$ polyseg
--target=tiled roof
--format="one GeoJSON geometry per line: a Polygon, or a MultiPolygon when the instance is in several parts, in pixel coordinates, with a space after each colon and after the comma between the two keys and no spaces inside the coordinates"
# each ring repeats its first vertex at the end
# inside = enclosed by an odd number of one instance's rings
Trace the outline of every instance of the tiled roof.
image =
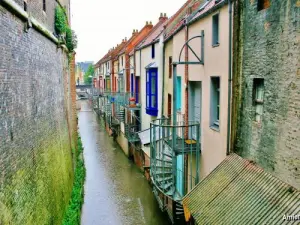
{"type": "Polygon", "coordinates": [[[164,26],[167,22],[167,18],[166,17],[162,19],[152,28],[152,29],[148,36],[144,39],[143,40],[140,44],[137,45],[137,49],[139,49],[149,45],[150,44],[156,41],[159,36],[163,31],[164,30],[164,26]]]}
{"type": "Polygon", "coordinates": [[[213,0],[208,1],[198,0],[193,3],[191,1],[186,3],[179,13],[178,13],[177,17],[173,19],[172,23],[170,23],[167,27],[167,29],[165,35],[165,40],[174,35],[184,24],[186,18],[189,22],[191,22],[195,20],[216,6],[221,4],[225,2],[225,0],[220,0],[220,1],[216,3],[216,2],[217,1],[213,0]],[[188,9],[189,8],[192,3],[191,10],[190,15],[187,15],[188,9]]]}
{"type": "Polygon", "coordinates": [[[166,39],[172,35],[178,28],[181,24],[180,24],[182,19],[186,14],[187,10],[189,6],[193,1],[194,0],[187,0],[185,4],[170,18],[167,24],[165,35],[165,39],[166,39]]]}
{"type": "Polygon", "coordinates": [[[190,19],[189,18],[190,22],[196,19],[214,7],[221,4],[222,3],[226,1],[224,0],[219,0],[221,1],[217,2],[217,4],[215,0],[212,0],[206,4],[204,3],[206,5],[201,4],[200,8],[199,8],[197,13],[191,18],[190,19]]]}
{"type": "Polygon", "coordinates": [[[203,180],[188,194],[184,197],[183,201],[184,211],[187,219],[191,214],[198,224],[286,224],[290,221],[283,221],[283,215],[299,215],[300,211],[300,191],[285,183],[258,167],[252,162],[244,159],[233,153],[225,159],[216,169],[203,180]]]}
{"type": "Polygon", "coordinates": [[[129,56],[132,56],[134,53],[135,49],[131,49],[133,50],[129,53],[129,56]]]}

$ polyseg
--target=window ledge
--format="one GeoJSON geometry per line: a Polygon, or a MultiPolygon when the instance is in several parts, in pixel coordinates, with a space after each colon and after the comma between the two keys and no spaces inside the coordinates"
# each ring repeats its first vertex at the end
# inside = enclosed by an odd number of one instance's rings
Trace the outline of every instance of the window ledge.
{"type": "Polygon", "coordinates": [[[213,44],[212,47],[214,48],[219,46],[221,44],[219,43],[215,44],[213,44]]]}
{"type": "Polygon", "coordinates": [[[158,116],[158,109],[152,108],[146,108],[146,114],[153,116],[158,116]]]}
{"type": "Polygon", "coordinates": [[[213,125],[211,125],[210,128],[215,131],[220,132],[220,130],[219,126],[213,125]]]}

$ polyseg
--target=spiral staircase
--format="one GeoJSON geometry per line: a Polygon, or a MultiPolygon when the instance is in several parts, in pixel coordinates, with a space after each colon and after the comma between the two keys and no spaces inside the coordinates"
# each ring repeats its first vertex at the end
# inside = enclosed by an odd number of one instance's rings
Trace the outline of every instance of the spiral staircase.
{"type": "MultiPolygon", "coordinates": [[[[153,191],[161,209],[167,211],[173,224],[185,224],[184,212],[181,200],[184,195],[187,194],[184,190],[189,189],[185,186],[192,178],[192,176],[185,177],[186,174],[183,168],[182,171],[178,169],[178,156],[183,156],[179,158],[184,160],[184,155],[192,153],[199,156],[200,154],[200,145],[199,141],[192,141],[187,138],[184,138],[186,131],[192,131],[191,126],[196,128],[193,130],[200,129],[200,124],[194,123],[196,124],[191,123],[184,126],[181,125],[175,126],[170,125],[170,120],[160,120],[159,122],[155,121],[151,123],[150,134],[150,144],[151,156],[150,173],[153,184],[153,191]],[[165,200],[167,198],[172,200],[172,209],[165,200]],[[174,142],[172,141],[175,136],[174,142]],[[172,135],[173,133],[177,135],[172,135]]],[[[198,164],[196,170],[200,169],[198,164]]],[[[191,184],[188,188],[192,188],[191,184]]],[[[197,183],[196,180],[193,185],[197,183]]]]}

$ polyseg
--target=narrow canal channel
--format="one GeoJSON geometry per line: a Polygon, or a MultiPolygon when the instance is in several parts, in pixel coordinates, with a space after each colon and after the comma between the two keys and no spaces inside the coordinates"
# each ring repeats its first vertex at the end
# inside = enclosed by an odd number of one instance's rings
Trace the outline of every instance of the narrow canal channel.
{"type": "Polygon", "coordinates": [[[82,214],[81,225],[140,225],[144,224],[149,225],[165,225],[169,224],[167,216],[161,212],[152,193],[152,190],[142,173],[138,169],[125,155],[119,147],[106,132],[103,124],[97,120],[97,116],[91,110],[87,101],[81,101],[81,109],[78,113],[79,123],[79,130],[84,148],[84,156],[86,168],[85,196],[82,214]]]}

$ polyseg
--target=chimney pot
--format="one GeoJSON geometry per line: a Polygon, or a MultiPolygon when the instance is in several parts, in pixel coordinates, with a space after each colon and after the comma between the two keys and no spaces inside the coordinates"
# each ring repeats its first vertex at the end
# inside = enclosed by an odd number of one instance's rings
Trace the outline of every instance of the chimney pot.
{"type": "Polygon", "coordinates": [[[164,13],[164,17],[167,17],[167,15],[168,14],[164,13]]]}
{"type": "Polygon", "coordinates": [[[150,21],[150,25],[152,25],[152,21],[150,21]]]}
{"type": "Polygon", "coordinates": [[[148,21],[146,21],[146,25],[148,25],[148,21]]]}
{"type": "Polygon", "coordinates": [[[163,17],[163,13],[160,13],[160,17],[163,17]]]}

